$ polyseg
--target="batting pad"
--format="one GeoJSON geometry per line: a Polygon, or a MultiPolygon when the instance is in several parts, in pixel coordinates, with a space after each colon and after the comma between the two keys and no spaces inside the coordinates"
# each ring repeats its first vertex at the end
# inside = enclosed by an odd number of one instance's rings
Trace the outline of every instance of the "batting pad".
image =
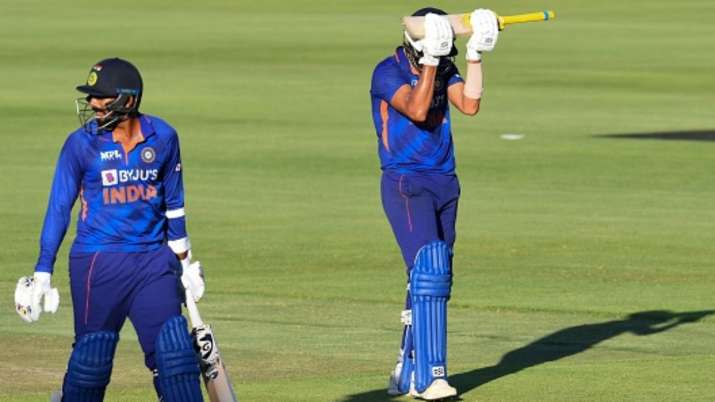
{"type": "Polygon", "coordinates": [[[167,321],[162,327],[156,341],[156,359],[159,389],[164,402],[203,402],[199,378],[200,374],[199,363],[192,344],[192,340],[188,332],[186,319],[182,316],[175,316],[167,321]]]}
{"type": "Polygon", "coordinates": [[[415,357],[415,389],[421,393],[437,378],[446,378],[446,355],[447,311],[446,306],[451,293],[452,275],[450,263],[451,259],[451,252],[447,244],[441,241],[436,241],[423,246],[417,253],[414,265],[410,273],[410,291],[412,306],[412,316],[413,338],[415,357]]]}
{"type": "Polygon", "coordinates": [[[118,333],[103,331],[86,334],[75,344],[69,360],[67,372],[63,381],[62,402],[103,402],[105,390],[110,381],[114,355],[119,337],[118,333]]]}
{"type": "Polygon", "coordinates": [[[406,325],[404,329],[404,344],[401,352],[402,364],[397,384],[398,390],[401,394],[405,394],[409,392],[412,381],[414,369],[414,348],[412,330],[412,325],[406,325]]]}

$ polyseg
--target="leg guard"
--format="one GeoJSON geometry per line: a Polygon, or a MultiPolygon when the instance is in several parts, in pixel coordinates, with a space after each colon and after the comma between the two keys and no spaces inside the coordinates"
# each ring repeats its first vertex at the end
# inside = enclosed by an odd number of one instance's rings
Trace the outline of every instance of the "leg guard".
{"type": "Polygon", "coordinates": [[[411,310],[404,310],[401,315],[401,320],[404,325],[401,348],[395,369],[391,375],[388,387],[388,394],[394,396],[406,394],[410,391],[411,386],[414,382],[414,350],[413,343],[411,310]]]}
{"type": "Polygon", "coordinates": [[[415,353],[415,389],[421,393],[437,378],[446,378],[446,337],[447,333],[446,322],[447,315],[446,306],[451,291],[452,275],[450,263],[451,259],[451,252],[447,244],[441,241],[436,241],[423,246],[417,253],[414,265],[410,274],[410,292],[412,303],[412,318],[413,338],[415,353]]]}
{"type": "Polygon", "coordinates": [[[119,337],[117,333],[104,331],[86,334],[75,344],[68,365],[67,373],[64,378],[62,394],[62,402],[99,402],[103,401],[106,387],[109,383],[113,364],[113,359],[119,337]]]}
{"type": "Polygon", "coordinates": [[[157,381],[164,402],[203,402],[199,379],[200,371],[197,357],[194,351],[191,338],[188,332],[186,319],[182,316],[175,316],[167,321],[162,327],[156,341],[156,361],[158,373],[157,381]]]}

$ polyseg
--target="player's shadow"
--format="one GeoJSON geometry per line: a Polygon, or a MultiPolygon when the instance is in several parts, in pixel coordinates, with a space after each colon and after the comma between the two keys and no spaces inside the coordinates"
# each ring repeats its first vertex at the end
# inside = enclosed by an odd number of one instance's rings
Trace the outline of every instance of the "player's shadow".
{"type": "Polygon", "coordinates": [[[600,134],[594,135],[594,137],[601,138],[632,139],[651,140],[702,141],[715,141],[715,130],[695,130],[691,131],[682,131],[662,132],[640,133],[608,134],[600,134]]]}
{"type": "MultiPolygon", "coordinates": [[[[669,330],[683,324],[696,322],[714,313],[715,310],[696,311],[679,313],[661,310],[632,313],[624,319],[575,326],[563,329],[536,340],[522,347],[509,352],[502,357],[498,364],[473,370],[450,376],[449,381],[462,395],[482,385],[522,370],[583,352],[604,341],[626,333],[642,336],[655,334],[669,330]]],[[[398,400],[387,395],[385,388],[347,396],[342,402],[369,402],[398,400]]]]}

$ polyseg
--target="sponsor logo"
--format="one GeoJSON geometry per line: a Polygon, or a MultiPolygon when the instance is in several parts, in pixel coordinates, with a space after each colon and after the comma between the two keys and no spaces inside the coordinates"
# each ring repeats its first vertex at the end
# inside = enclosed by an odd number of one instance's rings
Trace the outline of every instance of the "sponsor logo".
{"type": "Polygon", "coordinates": [[[102,182],[103,186],[110,186],[118,184],[118,180],[117,171],[116,169],[113,169],[109,170],[105,170],[101,171],[102,182]]]}
{"type": "Polygon", "coordinates": [[[98,79],[98,76],[96,72],[95,71],[91,71],[87,79],[87,85],[92,86],[94,86],[96,83],[98,79]]]}
{"type": "Polygon", "coordinates": [[[436,378],[439,377],[444,377],[445,375],[445,370],[444,366],[434,366],[436,367],[432,367],[432,376],[436,378]]]}
{"type": "Polygon", "coordinates": [[[148,164],[154,162],[154,161],[156,157],[155,150],[151,147],[145,147],[141,152],[141,157],[142,161],[148,164]]]}
{"type": "Polygon", "coordinates": [[[135,185],[120,186],[103,189],[103,201],[105,205],[118,204],[126,204],[138,201],[148,201],[158,196],[157,188],[152,185],[135,184],[135,185]]]}
{"type": "Polygon", "coordinates": [[[103,186],[110,186],[122,183],[133,182],[139,182],[154,181],[158,179],[158,169],[124,169],[120,170],[114,169],[109,170],[103,170],[101,173],[103,186]]]}
{"type": "Polygon", "coordinates": [[[152,181],[158,179],[158,169],[130,169],[126,170],[118,170],[119,182],[122,183],[133,181],[152,181]]]}
{"type": "Polygon", "coordinates": [[[100,157],[101,161],[109,161],[119,159],[121,159],[121,154],[118,150],[114,150],[112,151],[108,151],[100,152],[100,157]]]}

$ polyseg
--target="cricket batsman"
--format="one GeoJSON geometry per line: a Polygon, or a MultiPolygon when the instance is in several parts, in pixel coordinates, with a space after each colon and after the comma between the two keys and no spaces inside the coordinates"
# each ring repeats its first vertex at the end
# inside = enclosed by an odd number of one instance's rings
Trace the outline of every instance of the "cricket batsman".
{"type": "Polygon", "coordinates": [[[111,58],[98,62],[91,68],[86,83],[76,88],[86,96],[76,101],[81,127],[69,135],[59,155],[41,236],[39,257],[33,276],[20,278],[15,292],[16,310],[24,321],[33,322],[39,319],[41,312],[56,312],[60,296],[51,281],[56,255],[68,227],[72,208],[78,196],[80,201],[76,237],[70,251],[69,270],[74,316],[75,339],[60,394],[53,397],[64,402],[101,402],[110,379],[114,355],[120,331],[127,317],[132,322],[145,356],[145,364],[153,373],[155,390],[161,402],[202,402],[199,365],[181,308],[184,295],[182,283],[189,288],[197,302],[205,290],[201,265],[191,261],[190,244],[185,225],[184,196],[179,141],[176,130],[160,118],[140,113],[139,109],[143,93],[143,82],[138,69],[126,60],[111,58]]]}
{"type": "Polygon", "coordinates": [[[412,15],[425,17],[425,38],[416,41],[405,30],[403,43],[393,54],[379,63],[373,72],[371,87],[372,115],[377,135],[377,143],[382,172],[381,193],[383,208],[392,228],[406,265],[408,279],[406,307],[401,316],[404,326],[400,351],[395,369],[390,376],[388,394],[393,395],[408,394],[426,400],[436,400],[455,396],[458,392],[447,383],[447,317],[446,304],[450,297],[452,280],[452,252],[455,239],[455,226],[460,188],[456,174],[449,103],[465,115],[475,115],[479,110],[483,87],[482,72],[482,53],[493,50],[498,38],[497,16],[491,10],[477,9],[469,17],[474,30],[466,46],[466,79],[462,78],[453,62],[458,50],[454,46],[454,34],[443,10],[423,7],[412,15]]]}

